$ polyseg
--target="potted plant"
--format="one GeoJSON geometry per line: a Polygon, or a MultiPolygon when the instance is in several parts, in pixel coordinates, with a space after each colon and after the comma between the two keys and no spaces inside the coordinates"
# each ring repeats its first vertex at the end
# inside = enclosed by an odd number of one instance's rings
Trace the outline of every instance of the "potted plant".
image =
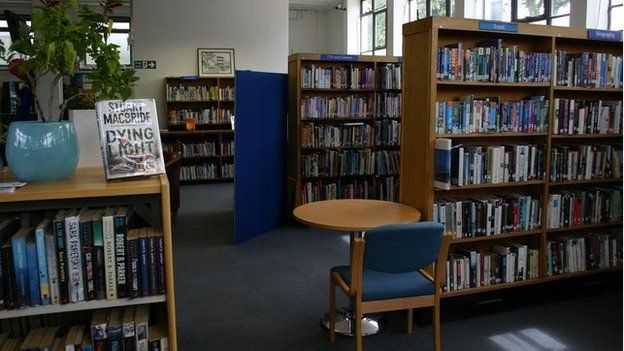
{"type": "Polygon", "coordinates": [[[89,56],[94,60],[95,65],[88,74],[96,99],[126,99],[131,96],[133,84],[137,79],[133,70],[127,69],[120,64],[118,46],[106,42],[112,30],[112,21],[111,16],[114,8],[123,5],[124,0],[103,0],[94,8],[84,4],[80,4],[75,0],[40,0],[32,16],[31,33],[22,33],[22,40],[15,40],[7,50],[0,41],[0,53],[9,63],[9,69],[30,86],[34,96],[34,103],[40,122],[14,122],[10,124],[7,139],[7,159],[10,169],[20,180],[27,181],[55,180],[68,178],[75,169],[78,161],[78,145],[72,123],[59,120],[73,100],[81,98],[80,92],[62,102],[57,110],[54,105],[57,84],[65,77],[75,73],[84,59],[89,56]],[[45,100],[38,88],[44,76],[51,77],[51,84],[45,100]]]}

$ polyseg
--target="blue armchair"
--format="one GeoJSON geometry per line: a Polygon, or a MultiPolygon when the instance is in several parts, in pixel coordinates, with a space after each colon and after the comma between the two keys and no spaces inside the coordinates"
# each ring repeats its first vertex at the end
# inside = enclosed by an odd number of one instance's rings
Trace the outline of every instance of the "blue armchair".
{"type": "Polygon", "coordinates": [[[363,238],[352,238],[351,265],[332,267],[330,274],[330,309],[329,313],[330,323],[330,342],[335,342],[336,305],[336,286],[340,287],[343,292],[353,299],[354,310],[356,350],[362,351],[362,329],[360,321],[363,314],[407,309],[407,331],[412,332],[413,308],[433,307],[434,350],[441,351],[440,322],[440,295],[445,276],[446,260],[451,235],[444,235],[444,226],[434,222],[420,222],[416,223],[384,225],[368,231],[363,238]],[[422,269],[434,262],[433,277],[422,269]]]}

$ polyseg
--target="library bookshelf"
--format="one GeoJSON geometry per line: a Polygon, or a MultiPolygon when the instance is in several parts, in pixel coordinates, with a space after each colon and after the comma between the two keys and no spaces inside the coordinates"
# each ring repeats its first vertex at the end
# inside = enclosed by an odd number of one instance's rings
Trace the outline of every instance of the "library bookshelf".
{"type": "Polygon", "coordinates": [[[229,182],[233,180],[234,156],[234,138],[233,121],[235,114],[235,78],[227,77],[212,78],[196,77],[165,77],[165,92],[167,123],[167,131],[160,131],[164,150],[178,152],[181,158],[180,177],[180,184],[195,184],[217,182],[229,182]],[[195,124],[195,130],[187,132],[186,119],[192,119],[195,124]]]}
{"type": "MultiPolygon", "coordinates": [[[[622,129],[613,134],[561,134],[554,131],[555,99],[600,100],[622,102],[622,88],[602,87],[561,86],[556,79],[557,71],[556,61],[557,51],[566,51],[571,54],[587,52],[622,56],[622,41],[591,40],[586,29],[523,24],[510,24],[511,31],[480,30],[480,20],[432,17],[415,22],[405,24],[403,28],[404,41],[403,74],[407,78],[403,85],[403,114],[401,152],[400,202],[416,207],[421,211],[424,220],[434,220],[435,204],[441,201],[453,201],[517,193],[524,193],[540,199],[541,215],[536,228],[487,236],[459,237],[452,240],[450,254],[472,249],[482,252],[490,250],[493,245],[510,245],[518,242],[527,245],[529,249],[537,250],[537,276],[516,281],[444,291],[442,297],[449,297],[543,283],[563,279],[622,271],[621,260],[612,266],[558,274],[548,274],[549,242],[566,238],[570,235],[579,235],[614,230],[616,234],[622,228],[621,211],[615,220],[549,229],[549,196],[563,191],[575,191],[593,187],[619,186],[621,192],[622,174],[614,174],[611,178],[551,181],[551,153],[558,147],[584,144],[599,145],[612,144],[615,149],[622,149],[622,129]],[[544,175],[541,179],[491,184],[451,185],[449,191],[434,187],[436,142],[439,138],[450,139],[453,146],[494,146],[512,144],[534,144],[544,147],[544,175]],[[446,80],[438,75],[439,49],[451,48],[458,43],[462,43],[463,50],[475,48],[485,41],[492,42],[502,38],[502,47],[515,45],[521,50],[548,54],[552,60],[549,80],[534,82],[507,82],[446,80]],[[547,131],[474,133],[462,134],[439,130],[438,101],[458,101],[463,96],[473,96],[475,100],[496,96],[502,101],[515,101],[532,96],[543,96],[547,101],[547,131]]],[[[621,241],[621,230],[617,235],[621,241]]]]}
{"type": "MultiPolygon", "coordinates": [[[[34,218],[40,218],[35,214],[69,208],[120,206],[132,206],[149,225],[162,228],[165,260],[164,266],[166,293],[143,297],[94,300],[63,304],[55,304],[0,311],[0,320],[2,327],[8,321],[39,316],[51,316],[48,321],[63,321],[62,315],[72,315],[81,314],[98,309],[106,309],[149,304],[157,310],[157,315],[163,317],[166,324],[170,350],[177,351],[177,339],[175,305],[172,235],[169,190],[169,185],[166,175],[106,182],[102,168],[78,168],[69,180],[30,183],[12,193],[4,194],[0,197],[0,216],[19,214],[23,226],[33,225],[34,218]]],[[[0,181],[15,181],[13,175],[6,169],[0,173],[0,181]]],[[[25,325],[33,322],[29,320],[25,325]]]]}
{"type": "Polygon", "coordinates": [[[362,56],[300,53],[289,56],[288,71],[288,89],[289,93],[287,164],[288,203],[293,208],[306,202],[337,198],[375,198],[393,201],[398,201],[398,191],[401,114],[400,108],[401,92],[401,58],[389,56],[362,56]],[[329,145],[315,145],[328,137],[322,134],[330,130],[339,135],[340,141],[329,145]],[[318,167],[318,174],[306,173],[304,159],[318,167]],[[321,84],[323,79],[315,76],[315,69],[332,75],[321,84]],[[349,157],[362,157],[367,166],[350,162],[349,157]],[[333,154],[333,163],[326,167],[321,163],[333,154]],[[356,168],[360,166],[367,169],[363,171],[349,172],[350,167],[356,168]]]}

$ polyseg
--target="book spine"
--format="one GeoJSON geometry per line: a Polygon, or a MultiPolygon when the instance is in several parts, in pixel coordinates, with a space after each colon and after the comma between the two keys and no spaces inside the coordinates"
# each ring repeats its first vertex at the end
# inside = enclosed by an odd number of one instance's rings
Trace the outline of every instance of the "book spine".
{"type": "Polygon", "coordinates": [[[140,248],[140,254],[141,272],[140,276],[141,288],[141,295],[146,296],[150,294],[150,285],[149,262],[149,257],[148,259],[149,254],[148,243],[147,237],[142,236],[139,240],[140,248]]]}
{"type": "Polygon", "coordinates": [[[95,290],[97,300],[106,299],[105,261],[104,257],[103,232],[102,219],[93,222],[93,239],[94,253],[93,251],[95,290]]]}
{"type": "Polygon", "coordinates": [[[6,271],[5,267],[6,263],[4,262],[4,258],[2,254],[0,252],[0,311],[4,310],[6,307],[7,301],[5,297],[6,286],[5,277],[6,277],[5,272],[6,271]]]}
{"type": "Polygon", "coordinates": [[[38,228],[35,233],[36,244],[37,258],[38,268],[39,272],[39,283],[41,302],[42,305],[46,305],[50,304],[50,287],[48,273],[47,255],[46,250],[46,238],[44,230],[42,228],[38,228]]]}
{"type": "Polygon", "coordinates": [[[160,339],[156,340],[153,340],[149,342],[149,351],[161,351],[160,346],[160,339]]]}
{"type": "Polygon", "coordinates": [[[85,296],[86,300],[94,300],[96,297],[95,286],[94,263],[93,257],[94,253],[92,226],[91,220],[86,222],[81,222],[80,233],[80,240],[82,244],[83,269],[84,277],[85,296]]]}
{"type": "Polygon", "coordinates": [[[157,257],[156,263],[157,273],[157,293],[162,294],[166,293],[165,270],[165,265],[164,242],[164,237],[161,235],[157,236],[156,235],[157,257]]]}
{"type": "Polygon", "coordinates": [[[65,218],[66,245],[68,273],[69,299],[72,303],[84,301],[84,280],[82,270],[82,265],[81,248],[79,226],[79,216],[71,216],[65,218]]]}
{"type": "Polygon", "coordinates": [[[117,297],[116,282],[116,273],[114,241],[114,225],[112,216],[105,216],[103,219],[103,233],[104,255],[105,271],[106,293],[106,299],[114,299],[117,297]]]}
{"type": "Polygon", "coordinates": [[[107,337],[108,351],[124,351],[124,340],[122,327],[123,326],[119,325],[115,327],[109,327],[107,331],[107,337]]]}
{"type": "Polygon", "coordinates": [[[29,306],[37,306],[41,304],[41,300],[39,280],[39,270],[37,264],[37,250],[35,242],[28,242],[26,247],[28,278],[29,306]]]}
{"type": "Polygon", "coordinates": [[[107,340],[106,323],[102,324],[96,325],[91,325],[91,336],[93,344],[93,349],[96,351],[106,351],[106,338],[107,340]]]}
{"type": "Polygon", "coordinates": [[[15,276],[15,280],[17,291],[17,306],[22,307],[27,306],[29,302],[28,291],[28,278],[25,238],[20,238],[18,239],[14,239],[12,243],[15,276]]]}
{"type": "Polygon", "coordinates": [[[11,309],[15,308],[17,301],[17,295],[15,279],[13,266],[12,247],[8,246],[3,248],[1,254],[3,263],[2,267],[4,279],[4,292],[4,307],[7,309],[11,309]]]}
{"type": "Polygon", "coordinates": [[[140,261],[139,238],[134,240],[127,240],[128,248],[128,258],[129,262],[128,267],[128,275],[129,293],[130,297],[136,297],[141,296],[140,273],[140,261]]]}
{"type": "Polygon", "coordinates": [[[117,295],[119,298],[127,296],[127,284],[126,279],[127,275],[126,268],[126,216],[115,216],[115,251],[116,273],[117,295]]]}
{"type": "Polygon", "coordinates": [[[149,252],[148,254],[149,260],[148,264],[149,268],[150,295],[155,295],[158,291],[157,283],[158,277],[157,279],[158,274],[157,269],[157,250],[156,241],[157,241],[155,236],[152,235],[148,237],[148,246],[149,252]]]}
{"type": "Polygon", "coordinates": [[[64,219],[54,220],[54,231],[56,239],[57,253],[59,290],[60,292],[60,300],[63,305],[69,302],[68,280],[67,273],[67,269],[65,249],[65,223],[64,219]]]}
{"type": "Polygon", "coordinates": [[[147,322],[141,323],[135,325],[136,343],[136,351],[148,351],[148,331],[149,331],[147,322]]]}
{"type": "Polygon", "coordinates": [[[128,323],[123,323],[123,334],[124,340],[123,344],[124,344],[123,350],[128,351],[132,350],[136,350],[135,330],[135,326],[134,322],[130,322],[128,323]]]}
{"type": "Polygon", "coordinates": [[[52,235],[45,235],[46,257],[47,262],[49,283],[50,295],[50,300],[51,304],[60,304],[60,296],[58,276],[58,270],[56,250],[56,238],[52,235]]]}

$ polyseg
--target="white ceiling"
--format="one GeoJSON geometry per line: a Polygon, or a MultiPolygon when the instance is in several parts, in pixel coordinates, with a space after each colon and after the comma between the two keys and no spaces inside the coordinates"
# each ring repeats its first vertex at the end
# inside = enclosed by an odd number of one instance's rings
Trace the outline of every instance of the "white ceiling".
{"type": "Polygon", "coordinates": [[[341,0],[289,0],[289,9],[299,9],[322,10],[334,9],[336,5],[344,2],[341,0]]]}

